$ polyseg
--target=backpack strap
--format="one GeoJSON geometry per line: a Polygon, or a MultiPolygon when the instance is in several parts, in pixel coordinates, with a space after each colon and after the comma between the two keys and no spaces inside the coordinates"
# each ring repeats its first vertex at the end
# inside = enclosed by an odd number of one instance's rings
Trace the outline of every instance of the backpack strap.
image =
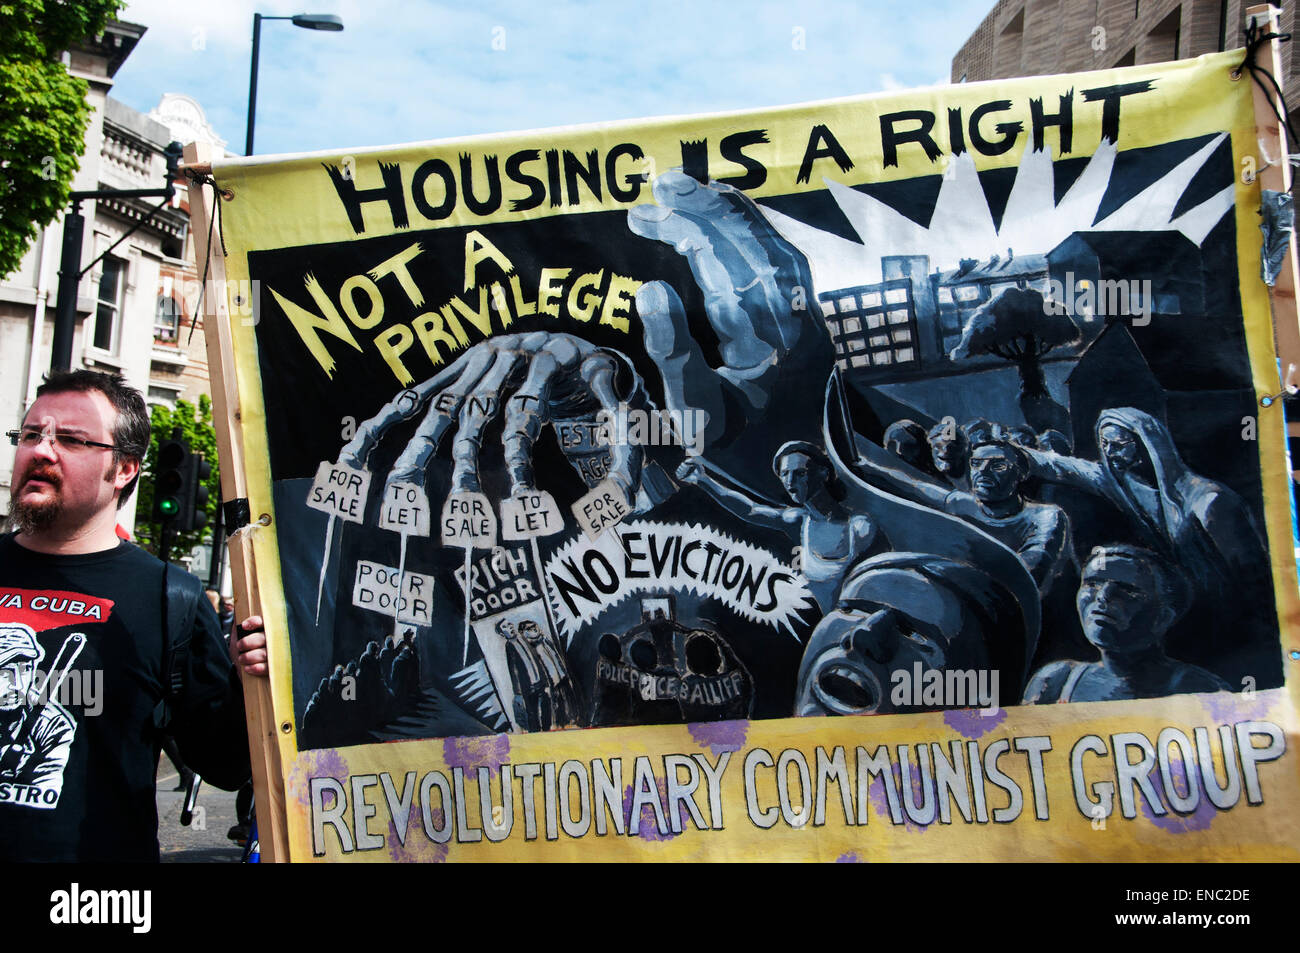
{"type": "Polygon", "coordinates": [[[192,635],[200,600],[204,595],[201,581],[191,574],[165,563],[162,590],[163,605],[162,678],[163,697],[156,706],[153,717],[155,727],[162,731],[170,723],[175,705],[185,690],[185,674],[188,669],[192,635]]]}

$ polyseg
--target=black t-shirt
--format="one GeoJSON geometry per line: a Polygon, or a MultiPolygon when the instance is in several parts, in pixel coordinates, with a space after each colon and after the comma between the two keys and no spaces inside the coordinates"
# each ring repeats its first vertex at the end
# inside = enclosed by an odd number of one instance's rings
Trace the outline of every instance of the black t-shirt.
{"type": "MultiPolygon", "coordinates": [[[[129,542],[99,553],[59,556],[29,552],[8,535],[0,536],[0,861],[158,861],[155,782],[160,745],[154,712],[163,697],[165,634],[162,562],[129,542]]],[[[182,692],[168,725],[188,766],[219,787],[236,789],[250,774],[241,689],[209,601],[199,598],[182,692]]]]}

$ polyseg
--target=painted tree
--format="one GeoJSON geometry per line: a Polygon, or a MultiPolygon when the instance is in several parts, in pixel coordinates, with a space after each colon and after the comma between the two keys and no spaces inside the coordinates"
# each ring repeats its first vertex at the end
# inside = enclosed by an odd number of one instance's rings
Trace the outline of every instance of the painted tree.
{"type": "Polygon", "coordinates": [[[1051,398],[1046,388],[1042,365],[1043,358],[1055,348],[1076,343],[1081,339],[1078,327],[1061,306],[1044,299],[1043,295],[1034,289],[1015,287],[1004,290],[973,312],[965,325],[959,345],[950,352],[953,361],[984,354],[996,356],[1015,365],[1020,377],[1020,404],[1027,423],[1036,430],[1063,429],[1065,410],[1051,398]]]}
{"type": "Polygon", "coordinates": [[[39,228],[48,225],[67,205],[72,182],[84,147],[84,135],[92,111],[86,99],[88,83],[69,74],[61,59],[63,52],[79,42],[100,33],[122,4],[119,0],[79,0],[70,3],[51,0],[3,0],[0,4],[0,278],[11,274],[17,267],[39,228]]]}
{"type": "Polygon", "coordinates": [[[212,405],[208,395],[200,395],[197,408],[187,401],[178,400],[174,411],[162,406],[154,406],[151,415],[151,436],[138,491],[136,534],[141,545],[163,558],[159,550],[162,524],[152,522],[155,474],[159,446],[172,438],[174,428],[180,428],[181,436],[189,445],[191,452],[202,453],[211,466],[211,472],[204,484],[208,490],[208,498],[203,508],[208,518],[206,526],[192,532],[175,535],[169,556],[173,560],[187,554],[210,537],[218,506],[219,480],[216,437],[212,421],[212,405]]]}

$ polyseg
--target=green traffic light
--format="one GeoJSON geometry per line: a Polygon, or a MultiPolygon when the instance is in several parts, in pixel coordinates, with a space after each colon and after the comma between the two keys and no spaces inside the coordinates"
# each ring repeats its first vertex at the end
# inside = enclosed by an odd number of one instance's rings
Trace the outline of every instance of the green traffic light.
{"type": "Polygon", "coordinates": [[[162,514],[166,516],[173,516],[178,512],[179,506],[175,500],[171,499],[164,499],[159,502],[159,509],[162,514]]]}

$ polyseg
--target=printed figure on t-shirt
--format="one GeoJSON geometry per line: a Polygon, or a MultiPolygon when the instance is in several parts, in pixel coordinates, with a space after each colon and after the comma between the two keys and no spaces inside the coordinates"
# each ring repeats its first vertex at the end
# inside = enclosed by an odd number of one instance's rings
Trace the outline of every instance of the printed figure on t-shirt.
{"type": "Polygon", "coordinates": [[[20,623],[0,624],[0,782],[25,787],[12,792],[14,803],[44,809],[56,807],[62,787],[63,774],[77,726],[76,720],[52,697],[61,683],[62,675],[85,643],[80,633],[71,634],[61,648],[55,663],[59,670],[50,672],[42,685],[37,685],[38,667],[45,654],[32,629],[20,623]]]}

